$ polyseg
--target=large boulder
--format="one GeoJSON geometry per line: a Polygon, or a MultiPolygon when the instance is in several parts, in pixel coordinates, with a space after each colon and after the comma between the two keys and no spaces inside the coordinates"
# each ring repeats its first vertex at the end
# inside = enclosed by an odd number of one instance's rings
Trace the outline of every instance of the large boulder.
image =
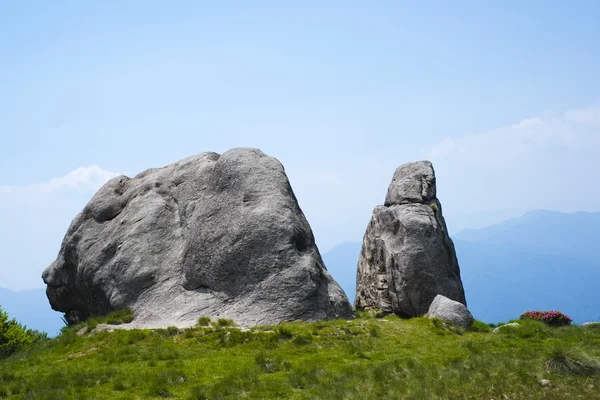
{"type": "Polygon", "coordinates": [[[255,149],[234,149],[222,154],[202,153],[158,169],[150,169],[132,178],[122,176],[112,179],[103,186],[70,225],[57,258],[42,274],[52,309],[64,312],[69,324],[130,306],[136,316],[130,327],[192,326],[200,316],[232,319],[242,326],[279,323],[285,321],[352,317],[352,309],[345,294],[324,267],[310,227],[298,204],[281,162],[255,149]]]}
{"type": "Polygon", "coordinates": [[[472,315],[465,305],[441,295],[437,295],[434,299],[429,308],[427,315],[428,318],[438,318],[443,321],[465,328],[469,328],[473,324],[474,320],[472,315]]]}
{"type": "Polygon", "coordinates": [[[375,208],[365,234],[358,264],[355,308],[360,309],[380,310],[386,313],[394,313],[403,317],[414,317],[426,314],[434,298],[439,294],[466,305],[466,301],[454,245],[448,234],[440,203],[436,196],[436,179],[432,164],[427,161],[403,164],[395,172],[387,193],[384,205],[375,208]]]}

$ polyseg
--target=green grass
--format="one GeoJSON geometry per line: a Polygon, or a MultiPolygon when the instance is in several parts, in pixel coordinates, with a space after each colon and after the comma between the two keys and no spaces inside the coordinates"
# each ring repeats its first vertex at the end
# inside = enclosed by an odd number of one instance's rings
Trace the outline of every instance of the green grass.
{"type": "MultiPolygon", "coordinates": [[[[132,322],[134,317],[131,308],[124,308],[124,309],[110,313],[109,315],[103,316],[94,316],[89,318],[83,323],[78,325],[80,328],[87,327],[89,331],[95,328],[100,324],[117,325],[132,322]]],[[[72,329],[67,326],[63,327],[63,331],[67,329],[72,329]]]]}
{"type": "Polygon", "coordinates": [[[341,320],[311,323],[290,323],[275,327],[259,327],[245,331],[224,320],[191,329],[133,330],[105,331],[79,336],[75,333],[85,325],[67,328],[58,338],[39,343],[0,362],[0,398],[31,399],[285,399],[600,399],[600,330],[572,326],[552,328],[535,321],[521,321],[520,329],[510,329],[494,334],[482,323],[477,323],[469,330],[446,327],[438,321],[419,318],[403,320],[393,316],[377,318],[361,312],[356,320],[341,320]],[[541,386],[541,379],[548,379],[552,384],[541,386]]]}

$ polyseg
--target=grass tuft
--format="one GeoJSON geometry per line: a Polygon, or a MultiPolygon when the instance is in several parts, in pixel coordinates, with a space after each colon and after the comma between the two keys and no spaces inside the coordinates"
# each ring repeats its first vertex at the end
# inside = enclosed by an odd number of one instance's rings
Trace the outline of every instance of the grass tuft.
{"type": "Polygon", "coordinates": [[[472,332],[488,332],[492,331],[492,327],[489,325],[481,321],[475,320],[471,325],[468,330],[472,332]]]}
{"type": "Polygon", "coordinates": [[[545,366],[548,370],[562,374],[576,376],[592,376],[600,373],[600,362],[597,360],[584,353],[578,353],[562,348],[558,348],[553,350],[551,354],[545,361],[545,366]]]}
{"type": "Polygon", "coordinates": [[[216,325],[220,327],[228,327],[235,326],[234,320],[221,318],[219,320],[218,318],[216,325]]]}

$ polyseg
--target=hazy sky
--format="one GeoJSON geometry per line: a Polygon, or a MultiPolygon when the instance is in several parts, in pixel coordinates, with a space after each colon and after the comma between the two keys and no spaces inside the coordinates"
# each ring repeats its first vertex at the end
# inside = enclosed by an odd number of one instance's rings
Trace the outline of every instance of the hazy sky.
{"type": "Polygon", "coordinates": [[[203,151],[223,152],[232,147],[257,147],[281,160],[323,252],[340,242],[361,240],[374,205],[381,204],[395,168],[404,162],[430,158],[437,170],[439,195],[451,231],[481,226],[534,209],[600,211],[598,180],[600,169],[600,3],[593,1],[432,1],[426,2],[376,1],[283,2],[143,1],[24,1],[0,3],[0,253],[0,287],[19,289],[43,286],[40,273],[54,258],[70,221],[105,180],[117,173],[133,174],[203,151]]]}

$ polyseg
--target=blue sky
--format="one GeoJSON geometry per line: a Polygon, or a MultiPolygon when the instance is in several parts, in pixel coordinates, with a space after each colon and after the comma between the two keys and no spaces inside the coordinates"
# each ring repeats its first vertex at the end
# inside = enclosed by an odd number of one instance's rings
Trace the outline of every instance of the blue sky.
{"type": "Polygon", "coordinates": [[[600,167],[600,50],[600,2],[482,1],[437,2],[359,1],[300,2],[258,1],[249,2],[157,1],[50,2],[46,1],[0,2],[0,239],[0,286],[18,289],[42,286],[40,272],[54,258],[68,224],[99,186],[116,173],[134,174],[203,151],[221,151],[240,146],[257,147],[281,160],[323,252],[340,242],[360,240],[374,206],[382,203],[394,169],[403,162],[431,158],[438,173],[439,193],[451,231],[488,224],[533,209],[599,211],[597,177],[600,167]]]}

